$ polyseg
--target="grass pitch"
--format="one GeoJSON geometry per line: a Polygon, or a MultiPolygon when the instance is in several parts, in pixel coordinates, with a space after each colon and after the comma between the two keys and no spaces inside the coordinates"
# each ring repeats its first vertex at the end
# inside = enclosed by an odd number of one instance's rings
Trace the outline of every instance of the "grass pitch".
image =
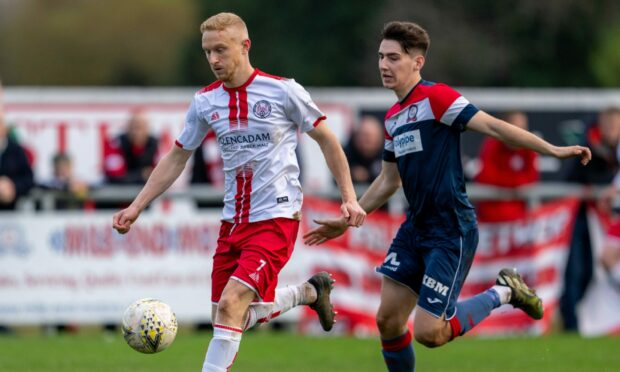
{"type": "MultiPolygon", "coordinates": [[[[51,336],[33,335],[0,336],[0,371],[175,371],[200,371],[206,347],[211,337],[210,333],[181,332],[169,350],[153,355],[143,355],[129,348],[120,335],[101,333],[51,336]]],[[[531,371],[620,371],[620,338],[602,338],[586,339],[573,335],[555,335],[538,338],[487,339],[465,338],[436,349],[428,349],[416,343],[414,347],[416,352],[417,371],[425,372],[440,371],[444,372],[531,371]]],[[[239,355],[232,372],[283,371],[342,372],[385,371],[377,339],[360,339],[340,337],[313,338],[286,333],[258,331],[244,335],[239,355]]]]}

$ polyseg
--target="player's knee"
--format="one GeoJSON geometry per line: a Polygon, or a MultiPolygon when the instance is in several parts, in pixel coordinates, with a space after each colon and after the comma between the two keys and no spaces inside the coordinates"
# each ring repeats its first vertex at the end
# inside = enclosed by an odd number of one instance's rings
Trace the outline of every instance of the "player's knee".
{"type": "Polygon", "coordinates": [[[443,345],[449,341],[438,331],[433,329],[416,329],[414,326],[414,337],[416,341],[429,348],[435,348],[443,345]]]}
{"type": "Polygon", "coordinates": [[[238,296],[233,295],[229,294],[230,295],[223,295],[218,303],[217,310],[219,317],[230,318],[234,318],[239,311],[240,304],[241,302],[238,296]]]}
{"type": "Polygon", "coordinates": [[[376,317],[376,323],[378,328],[381,335],[384,336],[388,335],[388,337],[399,332],[404,326],[393,316],[386,314],[378,313],[376,317]]]}

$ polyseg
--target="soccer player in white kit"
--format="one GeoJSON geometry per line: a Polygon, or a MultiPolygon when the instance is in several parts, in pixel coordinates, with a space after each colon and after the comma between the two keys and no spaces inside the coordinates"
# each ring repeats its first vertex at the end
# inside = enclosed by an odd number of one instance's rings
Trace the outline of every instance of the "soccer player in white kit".
{"type": "Polygon", "coordinates": [[[298,131],[306,133],[318,143],[341,192],[343,216],[351,226],[361,226],[366,214],[357,202],[346,158],[338,140],[324,122],[325,118],[304,88],[293,80],[272,76],[252,67],[249,60],[250,42],[246,25],[240,17],[231,13],[221,13],[207,19],[201,26],[203,48],[217,81],[196,93],[188,111],[184,128],[172,150],[159,162],[142,190],[129,207],[115,214],[112,227],[125,234],[144,208],[178,178],[192,153],[201,143],[209,129],[215,131],[222,155],[225,175],[225,202],[212,275],[212,291],[214,336],[209,345],[202,371],[226,371],[233,363],[243,331],[259,322],[264,322],[298,305],[308,305],[316,311],[323,328],[328,331],[333,326],[335,314],[329,300],[333,281],[328,273],[315,274],[307,283],[276,290],[278,274],[291,256],[298,231],[302,201],[302,194],[295,151],[298,131]]]}

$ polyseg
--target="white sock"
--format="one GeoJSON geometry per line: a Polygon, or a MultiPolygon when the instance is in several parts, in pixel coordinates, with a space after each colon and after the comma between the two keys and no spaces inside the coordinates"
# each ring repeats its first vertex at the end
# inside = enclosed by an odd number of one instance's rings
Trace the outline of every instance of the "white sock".
{"type": "Polygon", "coordinates": [[[248,313],[244,329],[245,331],[258,323],[265,323],[285,312],[305,302],[302,288],[303,284],[296,286],[288,286],[284,288],[280,288],[276,289],[275,299],[273,305],[253,305],[249,307],[248,313]]]}
{"type": "Polygon", "coordinates": [[[203,365],[202,372],[226,372],[233,362],[237,354],[242,334],[242,330],[238,328],[218,324],[214,324],[214,330],[213,337],[208,348],[203,365]]]}
{"type": "Polygon", "coordinates": [[[497,292],[500,298],[500,302],[503,306],[503,304],[507,304],[510,300],[511,299],[512,291],[509,287],[500,285],[495,285],[490,288],[497,292]]]}

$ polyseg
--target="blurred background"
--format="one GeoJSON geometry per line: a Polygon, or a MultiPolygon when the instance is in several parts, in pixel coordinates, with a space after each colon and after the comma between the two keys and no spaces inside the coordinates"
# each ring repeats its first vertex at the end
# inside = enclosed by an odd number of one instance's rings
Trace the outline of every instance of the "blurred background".
{"type": "MultiPolygon", "coordinates": [[[[201,50],[199,24],[219,11],[234,11],[246,21],[252,41],[251,64],[271,74],[294,78],[309,90],[345,149],[359,196],[380,171],[383,140],[382,118],[397,97],[381,87],[377,66],[377,50],[383,23],[392,20],[415,21],[427,29],[432,40],[422,78],[452,85],[478,107],[559,145],[582,144],[590,146],[595,157],[588,167],[511,148],[477,134],[464,132],[461,149],[468,190],[480,220],[480,246],[462,297],[468,297],[491,285],[500,267],[517,267],[545,300],[545,319],[535,323],[509,308],[502,308],[472,333],[485,336],[545,335],[575,332],[584,337],[620,334],[620,227],[616,224],[620,128],[620,4],[611,0],[536,1],[422,1],[400,0],[283,1],[117,0],[0,0],[0,146],[0,331],[12,335],[26,328],[75,332],[91,326],[115,330],[125,307],[138,298],[157,297],[172,305],[182,326],[192,330],[210,328],[210,270],[218,232],[224,179],[216,139],[209,133],[177,183],[145,212],[130,234],[121,237],[110,229],[111,215],[133,199],[161,156],[166,153],[183,127],[184,114],[195,91],[215,80],[201,50]]],[[[306,247],[301,241],[279,281],[284,285],[304,281],[316,270],[330,270],[338,280],[334,301],[340,315],[335,334],[362,337],[378,335],[374,321],[381,279],[374,273],[403,217],[407,202],[398,193],[385,208],[372,215],[365,226],[320,247],[306,247]]],[[[335,185],[313,141],[301,135],[298,153],[306,196],[301,234],[313,227],[312,218],[339,214],[335,185]]],[[[323,335],[313,313],[298,308],[275,321],[271,326],[309,335],[323,335]]]]}

